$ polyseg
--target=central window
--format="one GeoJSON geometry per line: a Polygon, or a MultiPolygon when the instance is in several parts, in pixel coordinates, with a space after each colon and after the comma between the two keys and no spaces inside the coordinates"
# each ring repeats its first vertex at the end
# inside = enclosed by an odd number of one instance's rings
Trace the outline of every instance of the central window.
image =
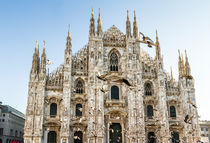
{"type": "Polygon", "coordinates": [[[57,114],[57,104],[56,103],[52,103],[50,106],[50,115],[52,116],[56,116],[57,114]]]}
{"type": "Polygon", "coordinates": [[[111,99],[119,99],[119,90],[118,86],[115,86],[115,85],[111,87],[111,99]]]}
{"type": "Polygon", "coordinates": [[[152,118],[154,114],[153,113],[153,106],[152,105],[148,105],[147,108],[147,117],[152,118]]]}
{"type": "Polygon", "coordinates": [[[84,92],[84,83],[82,79],[77,79],[75,82],[75,92],[78,94],[83,94],[84,92]]]}
{"type": "Polygon", "coordinates": [[[81,117],[82,115],[82,109],[83,111],[82,106],[82,104],[76,104],[76,115],[77,117],[81,117]]]}
{"type": "Polygon", "coordinates": [[[110,71],[118,71],[118,57],[116,53],[114,52],[112,52],[110,56],[110,71]]]}

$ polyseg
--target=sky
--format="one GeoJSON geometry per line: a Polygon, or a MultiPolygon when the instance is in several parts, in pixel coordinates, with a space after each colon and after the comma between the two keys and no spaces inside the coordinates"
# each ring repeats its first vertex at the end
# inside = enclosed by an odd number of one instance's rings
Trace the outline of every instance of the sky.
{"type": "MultiPolygon", "coordinates": [[[[0,91],[0,100],[3,104],[10,105],[24,113],[26,109],[28,89],[29,75],[32,63],[32,58],[36,41],[38,39],[40,50],[43,50],[43,40],[46,40],[46,48],[47,58],[54,62],[49,67],[51,71],[63,63],[66,38],[68,30],[68,24],[71,24],[71,32],[73,53],[75,53],[85,45],[88,41],[89,22],[92,8],[94,9],[95,21],[98,17],[98,9],[101,8],[101,15],[103,23],[103,31],[114,25],[125,33],[126,12],[128,9],[131,22],[133,22],[133,11],[135,10],[140,31],[155,40],[155,30],[158,29],[159,40],[161,47],[161,51],[164,57],[164,67],[169,73],[171,65],[173,70],[174,78],[178,79],[178,48],[184,54],[185,48],[187,51],[192,73],[195,80],[196,100],[198,108],[198,112],[201,120],[210,120],[210,86],[209,82],[210,78],[210,67],[208,62],[210,62],[210,0],[118,0],[35,0],[8,0],[6,1],[0,1],[0,91]]],[[[155,51],[144,46],[141,47],[148,52],[154,57],[155,51]]]]}

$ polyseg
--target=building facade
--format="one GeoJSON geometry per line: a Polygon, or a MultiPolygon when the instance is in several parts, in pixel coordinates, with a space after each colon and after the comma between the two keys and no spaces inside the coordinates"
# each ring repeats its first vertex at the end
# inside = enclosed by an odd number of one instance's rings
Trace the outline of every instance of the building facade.
{"type": "Polygon", "coordinates": [[[203,141],[205,143],[209,143],[210,139],[210,121],[202,120],[200,122],[199,120],[200,127],[201,141],[203,141]]]}
{"type": "Polygon", "coordinates": [[[25,118],[24,114],[8,105],[2,105],[1,101],[0,103],[0,143],[9,143],[13,141],[23,142],[23,138],[24,128],[25,118]]]}
{"type": "Polygon", "coordinates": [[[32,63],[28,88],[28,101],[27,105],[24,138],[25,143],[146,143],[166,143],[171,142],[176,143],[180,142],[191,143],[197,142],[200,138],[200,127],[198,123],[198,115],[196,107],[194,81],[189,64],[187,54],[185,60],[179,52],[178,61],[179,77],[177,82],[173,77],[173,74],[168,74],[164,68],[163,59],[157,33],[156,31],[156,41],[154,42],[147,37],[139,35],[138,26],[135,14],[132,29],[128,13],[126,23],[126,33],[121,32],[117,27],[113,25],[106,31],[102,31],[102,22],[100,12],[98,17],[96,27],[93,11],[90,19],[88,44],[76,54],[72,56],[72,48],[70,30],[70,26],[66,41],[66,48],[64,52],[64,63],[51,73],[46,73],[46,64],[51,61],[46,61],[45,45],[40,59],[39,54],[39,46],[37,42],[32,63]],[[154,58],[149,55],[141,48],[140,43],[145,43],[150,47],[154,47],[156,54],[154,58]]]}

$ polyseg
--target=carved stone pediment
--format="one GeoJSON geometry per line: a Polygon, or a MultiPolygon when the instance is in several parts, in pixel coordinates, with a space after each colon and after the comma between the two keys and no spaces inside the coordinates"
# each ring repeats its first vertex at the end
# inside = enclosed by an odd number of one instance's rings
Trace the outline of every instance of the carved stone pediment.
{"type": "Polygon", "coordinates": [[[112,27],[107,30],[104,34],[103,39],[104,46],[119,47],[125,47],[126,45],[125,38],[126,38],[124,34],[115,26],[113,25],[112,27]]]}
{"type": "Polygon", "coordinates": [[[45,100],[46,103],[60,103],[62,101],[62,97],[54,95],[50,95],[46,97],[45,100]]]}
{"type": "Polygon", "coordinates": [[[44,122],[44,126],[48,127],[53,126],[51,127],[57,126],[61,126],[61,122],[59,121],[54,121],[51,120],[47,121],[45,124],[44,122]]]}

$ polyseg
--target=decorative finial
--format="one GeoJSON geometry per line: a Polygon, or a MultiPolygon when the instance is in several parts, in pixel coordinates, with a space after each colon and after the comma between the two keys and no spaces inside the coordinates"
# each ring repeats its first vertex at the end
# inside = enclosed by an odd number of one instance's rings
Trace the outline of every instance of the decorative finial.
{"type": "Polygon", "coordinates": [[[69,28],[68,35],[70,38],[70,25],[69,23],[69,28]]]}
{"type": "Polygon", "coordinates": [[[187,52],[185,48],[185,55],[187,59],[187,52]]]}
{"type": "Polygon", "coordinates": [[[36,48],[38,48],[38,40],[36,40],[36,48]]]}
{"type": "Polygon", "coordinates": [[[156,28],[156,41],[158,41],[158,32],[156,28]]]}
{"type": "Polygon", "coordinates": [[[134,18],[136,18],[136,13],[134,9],[134,18]]]}
{"type": "Polygon", "coordinates": [[[127,9],[127,20],[129,20],[129,11],[127,9]]]}
{"type": "Polygon", "coordinates": [[[92,7],[92,11],[91,15],[93,16],[93,9],[92,7]]]}
{"type": "Polygon", "coordinates": [[[46,42],[47,41],[43,40],[44,44],[44,48],[46,48],[46,42]]]}
{"type": "Polygon", "coordinates": [[[99,18],[100,16],[100,7],[99,9],[99,18]]]}

